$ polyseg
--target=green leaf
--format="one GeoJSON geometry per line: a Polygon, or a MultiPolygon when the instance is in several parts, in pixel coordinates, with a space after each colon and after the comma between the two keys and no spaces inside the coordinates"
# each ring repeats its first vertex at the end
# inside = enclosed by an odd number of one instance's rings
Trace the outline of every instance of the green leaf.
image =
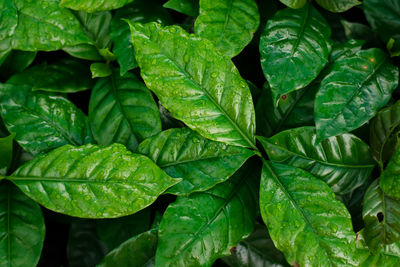
{"type": "Polygon", "coordinates": [[[241,52],[246,45],[250,43],[259,25],[260,16],[258,10],[256,2],[253,0],[200,0],[200,13],[195,22],[194,29],[195,33],[202,37],[206,38],[213,42],[216,48],[223,54],[229,57],[233,57],[241,52]]]}
{"type": "Polygon", "coordinates": [[[278,267],[289,266],[286,261],[283,254],[278,250],[277,250],[269,236],[268,232],[265,226],[256,225],[256,229],[252,234],[237,245],[232,251],[232,255],[228,257],[221,259],[230,266],[233,267],[255,266],[260,267],[278,267]]]}
{"type": "Polygon", "coordinates": [[[12,50],[11,48],[11,44],[10,37],[9,39],[1,40],[0,38],[0,67],[6,59],[10,54],[12,50]]]}
{"type": "Polygon", "coordinates": [[[106,245],[109,250],[112,250],[116,248],[124,242],[132,237],[137,235],[148,230],[150,226],[150,209],[148,208],[132,215],[113,219],[108,219],[96,220],[97,229],[97,233],[99,237],[106,245]]]}
{"type": "Polygon", "coordinates": [[[60,2],[60,6],[66,7],[75,10],[80,10],[91,13],[99,11],[103,11],[115,9],[122,7],[127,4],[134,1],[135,0],[99,0],[95,1],[91,0],[61,0],[60,2]]]}
{"type": "Polygon", "coordinates": [[[154,266],[154,259],[157,246],[157,229],[153,229],[138,235],[131,238],[109,253],[106,256],[103,260],[97,267],[113,267],[117,266],[124,267],[133,267],[154,266]]]}
{"type": "Polygon", "coordinates": [[[365,25],[360,23],[345,21],[346,20],[342,20],[340,21],[344,29],[344,32],[347,38],[350,39],[361,40],[365,40],[368,47],[377,47],[381,46],[381,44],[378,37],[372,30],[372,29],[365,25]]]}
{"type": "Polygon", "coordinates": [[[99,263],[106,254],[107,254],[108,250],[104,244],[99,238],[96,233],[96,222],[92,220],[86,220],[78,222],[73,222],[70,227],[67,248],[67,257],[69,266],[92,267],[99,263]]]}
{"type": "Polygon", "coordinates": [[[8,172],[7,171],[10,166],[13,155],[13,142],[15,135],[14,133],[8,136],[9,137],[0,138],[0,175],[4,175],[8,172]]]}
{"type": "Polygon", "coordinates": [[[81,27],[79,22],[69,10],[59,6],[59,0],[38,0],[34,1],[14,0],[15,6],[18,13],[18,24],[12,36],[12,45],[13,49],[28,51],[46,51],[57,50],[66,46],[73,46],[78,44],[91,42],[81,27]]]}
{"type": "Polygon", "coordinates": [[[93,89],[89,105],[89,119],[94,138],[99,144],[108,145],[115,142],[124,144],[130,150],[135,150],[139,142],[161,131],[161,122],[159,113],[150,91],[146,87],[134,74],[128,73],[121,77],[118,70],[113,70],[112,75],[107,78],[100,79],[93,89]]]}
{"type": "Polygon", "coordinates": [[[262,218],[266,224],[271,237],[276,247],[284,253],[289,264],[295,262],[300,266],[357,266],[357,260],[355,252],[355,235],[353,231],[350,215],[344,205],[337,199],[332,191],[325,183],[303,170],[291,166],[275,163],[264,162],[260,190],[260,205],[262,218]]]}
{"type": "Polygon", "coordinates": [[[238,171],[232,178],[208,191],[200,193],[194,193],[187,197],[178,197],[175,203],[169,205],[163,216],[158,232],[159,240],[156,255],[156,266],[211,266],[216,259],[230,254],[230,249],[252,232],[255,219],[257,215],[257,200],[258,166],[249,164],[238,171]]]}
{"type": "Polygon", "coordinates": [[[290,92],[303,88],[316,78],[319,73],[327,62],[331,48],[329,39],[331,34],[330,28],[325,20],[312,5],[308,4],[300,10],[295,10],[288,8],[277,12],[273,18],[269,20],[260,40],[260,45],[261,63],[264,74],[272,90],[272,95],[275,106],[279,97],[290,92]]]}
{"type": "Polygon", "coordinates": [[[313,175],[327,183],[335,193],[342,195],[352,191],[363,184],[368,178],[374,167],[375,163],[370,153],[369,146],[352,134],[345,134],[330,138],[325,140],[320,143],[316,144],[316,133],[314,127],[301,127],[281,132],[270,138],[258,137],[258,139],[264,147],[269,157],[272,161],[282,163],[308,171],[313,175]]]}
{"type": "Polygon", "coordinates": [[[383,170],[383,164],[388,160],[389,160],[395,151],[397,144],[397,135],[400,131],[400,100],[393,105],[389,107],[383,109],[371,120],[370,127],[370,142],[372,154],[377,161],[383,170]]]}
{"type": "Polygon", "coordinates": [[[333,0],[316,0],[317,3],[324,8],[329,11],[337,13],[346,11],[355,6],[358,5],[362,4],[363,3],[357,0],[337,0],[331,1],[333,0]]]}
{"type": "Polygon", "coordinates": [[[116,144],[106,147],[101,147],[89,144],[85,146],[77,147],[66,145],[52,151],[46,155],[38,157],[19,168],[8,178],[18,186],[27,195],[42,205],[51,210],[72,216],[88,218],[108,218],[119,217],[132,214],[152,204],[160,194],[173,185],[178,183],[181,179],[173,179],[160,170],[151,160],[141,155],[133,154],[122,145],[116,144]]]}
{"type": "Polygon", "coordinates": [[[365,223],[364,236],[370,249],[376,250],[378,248],[385,245],[400,241],[400,205],[399,201],[384,194],[379,186],[378,180],[375,180],[370,186],[365,194],[363,204],[363,218],[365,223]]]}
{"type": "Polygon", "coordinates": [[[259,134],[265,136],[270,136],[283,130],[303,126],[312,126],[314,123],[314,99],[318,86],[309,86],[282,96],[278,101],[277,107],[274,107],[270,88],[267,82],[264,85],[262,94],[256,105],[256,120],[259,134]]]}
{"type": "Polygon", "coordinates": [[[163,6],[163,7],[175,10],[176,11],[185,14],[189,16],[197,16],[199,12],[199,0],[168,0],[163,6]]]}
{"type": "Polygon", "coordinates": [[[359,267],[396,267],[400,260],[400,242],[392,243],[394,244],[384,246],[380,248],[377,252],[373,253],[369,250],[365,242],[364,235],[364,229],[357,234],[356,247],[362,259],[360,263],[359,267]]]}
{"type": "Polygon", "coordinates": [[[92,78],[105,77],[112,75],[112,71],[109,65],[110,64],[100,63],[92,63],[90,67],[90,70],[92,74],[92,78]]]}
{"type": "Polygon", "coordinates": [[[135,0],[133,3],[117,11],[113,17],[111,23],[111,30],[110,37],[113,43],[113,51],[120,66],[121,75],[124,75],[128,71],[137,67],[138,66],[135,58],[135,54],[131,40],[131,36],[129,26],[126,22],[121,19],[125,18],[133,22],[142,22],[142,23],[154,21],[164,24],[169,24],[172,20],[170,14],[156,2],[152,0],[135,0]]]}
{"type": "Polygon", "coordinates": [[[141,69],[141,74],[148,87],[157,95],[162,105],[170,111],[174,117],[182,121],[187,125],[209,139],[235,145],[256,148],[254,135],[255,129],[255,114],[250,91],[246,82],[240,75],[233,63],[214,49],[213,45],[208,41],[186,33],[183,29],[177,26],[163,27],[156,23],[143,24],[130,24],[132,35],[132,41],[136,52],[136,58],[141,69]]]}
{"type": "Polygon", "coordinates": [[[3,181],[0,185],[0,266],[10,266],[29,267],[34,266],[38,263],[43,245],[45,233],[45,227],[43,215],[39,205],[30,199],[17,188],[8,182],[3,181]]]}
{"type": "Polygon", "coordinates": [[[47,152],[53,149],[66,144],[80,145],[88,143],[91,141],[87,119],[83,112],[75,107],[71,102],[60,96],[30,92],[31,86],[27,86],[8,84],[0,85],[0,105],[1,115],[9,131],[16,133],[15,140],[26,150],[34,155],[47,152]]]}
{"type": "Polygon", "coordinates": [[[150,158],[171,177],[180,178],[184,178],[181,182],[168,190],[169,193],[180,195],[185,195],[194,192],[208,190],[217,184],[225,181],[237,171],[244,163],[249,158],[255,154],[251,151],[242,147],[228,146],[223,143],[213,141],[206,139],[197,133],[187,128],[181,128],[179,129],[171,129],[164,131],[157,135],[143,141],[138,147],[137,152],[145,155],[150,158]]]}
{"type": "Polygon", "coordinates": [[[47,65],[47,62],[41,63],[11,77],[6,83],[11,84],[28,85],[32,86],[32,91],[45,91],[49,92],[72,93],[86,90],[91,88],[93,83],[90,74],[88,66],[78,61],[70,59],[63,59],[47,65]]]}
{"type": "Polygon", "coordinates": [[[33,62],[35,58],[37,53],[36,52],[24,51],[13,50],[7,57],[4,61],[3,64],[0,64],[0,77],[6,80],[11,76],[16,73],[21,72],[29,66],[33,62]]]}
{"type": "Polygon", "coordinates": [[[17,10],[15,6],[15,1],[11,0],[0,0],[0,8],[1,12],[0,21],[0,40],[3,40],[11,36],[14,32],[18,24],[18,15],[17,10]]]}
{"type": "Polygon", "coordinates": [[[376,114],[380,108],[387,104],[398,83],[399,75],[398,68],[391,64],[390,60],[386,54],[379,49],[374,48],[372,49],[359,51],[354,56],[346,57],[337,60],[333,65],[331,71],[322,81],[314,103],[315,107],[314,112],[318,138],[318,142],[330,136],[335,136],[356,129],[364,124],[376,114]]]}
{"type": "Polygon", "coordinates": [[[400,147],[398,144],[396,150],[394,153],[382,174],[380,178],[380,186],[385,195],[387,195],[395,198],[400,199],[400,147]]]}
{"type": "Polygon", "coordinates": [[[302,8],[307,2],[307,0],[280,0],[280,2],[281,2],[287,6],[294,9],[302,8]]]}
{"type": "Polygon", "coordinates": [[[91,44],[81,44],[79,45],[64,47],[61,49],[70,55],[77,58],[94,61],[101,61],[105,59],[99,54],[99,52],[95,46],[91,44]]]}

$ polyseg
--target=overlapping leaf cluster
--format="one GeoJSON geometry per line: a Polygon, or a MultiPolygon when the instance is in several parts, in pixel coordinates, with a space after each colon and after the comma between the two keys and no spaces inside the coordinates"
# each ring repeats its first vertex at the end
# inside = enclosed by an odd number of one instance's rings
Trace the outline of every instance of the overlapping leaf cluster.
{"type": "Polygon", "coordinates": [[[50,0],[0,0],[0,266],[49,266],[50,262],[45,228],[56,222],[69,225],[68,248],[61,247],[69,262],[58,261],[52,265],[85,266],[286,266],[398,266],[400,261],[400,106],[399,102],[400,2],[391,0],[315,0],[254,1],[250,0],[104,0],[100,1],[50,0]],[[364,14],[369,24],[346,21],[347,16],[358,12],[364,14]]]}

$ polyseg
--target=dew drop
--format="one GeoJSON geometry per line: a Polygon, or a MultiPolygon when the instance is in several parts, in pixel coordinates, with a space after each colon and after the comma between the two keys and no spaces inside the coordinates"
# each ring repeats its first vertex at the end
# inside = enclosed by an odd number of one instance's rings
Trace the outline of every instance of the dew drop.
{"type": "Polygon", "coordinates": [[[217,73],[215,72],[214,71],[211,75],[211,77],[216,78],[217,77],[217,73]]]}

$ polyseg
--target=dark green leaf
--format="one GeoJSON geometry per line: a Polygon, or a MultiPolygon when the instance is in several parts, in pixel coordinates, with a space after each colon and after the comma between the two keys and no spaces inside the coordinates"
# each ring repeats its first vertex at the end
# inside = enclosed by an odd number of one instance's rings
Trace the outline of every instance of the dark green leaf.
{"type": "Polygon", "coordinates": [[[211,266],[216,259],[230,254],[230,249],[251,233],[257,212],[258,182],[258,176],[257,165],[248,165],[242,168],[229,180],[216,186],[212,189],[205,192],[192,194],[187,197],[180,197],[167,208],[159,227],[159,241],[156,254],[156,266],[211,266]]]}
{"type": "Polygon", "coordinates": [[[355,6],[358,5],[362,4],[363,3],[357,0],[316,0],[317,3],[324,8],[332,12],[342,12],[346,11],[355,6]]]}
{"type": "Polygon", "coordinates": [[[19,168],[8,178],[12,181],[25,193],[34,200],[51,210],[73,216],[89,218],[113,218],[132,214],[148,206],[155,201],[158,196],[168,188],[180,181],[179,179],[172,179],[161,170],[149,159],[141,155],[133,154],[122,145],[116,144],[106,147],[99,147],[91,144],[80,147],[75,147],[68,145],[56,149],[45,155],[38,157],[19,168]]]}
{"type": "Polygon", "coordinates": [[[375,163],[370,153],[369,146],[355,136],[350,134],[345,134],[330,138],[325,140],[320,143],[316,144],[316,133],[314,127],[301,127],[294,129],[286,130],[270,138],[259,137],[258,139],[262,144],[268,154],[269,158],[273,161],[290,165],[307,171],[328,184],[335,193],[340,194],[345,194],[352,191],[363,184],[368,178],[374,167],[375,163]]]}
{"type": "Polygon", "coordinates": [[[112,74],[110,77],[99,80],[93,89],[89,105],[89,118],[94,138],[99,144],[108,145],[115,142],[124,144],[129,149],[133,151],[141,141],[161,131],[161,122],[158,109],[152,97],[151,93],[141,81],[132,74],[128,73],[121,77],[118,70],[113,70],[112,74]]]}
{"type": "Polygon", "coordinates": [[[317,131],[319,141],[331,136],[335,136],[356,129],[361,126],[374,116],[389,100],[398,83],[398,68],[392,65],[388,56],[379,49],[374,49],[358,51],[354,56],[346,57],[338,59],[333,65],[331,71],[322,81],[314,103],[315,108],[314,112],[317,131]]]}
{"type": "Polygon", "coordinates": [[[303,88],[316,78],[319,73],[327,62],[331,48],[329,39],[331,34],[330,28],[325,20],[312,5],[308,4],[300,10],[295,10],[288,8],[277,12],[273,18],[269,20],[260,40],[260,45],[261,63],[264,74],[268,81],[272,91],[275,106],[279,97],[290,92],[303,88]]]}
{"type": "Polygon", "coordinates": [[[341,24],[343,25],[345,36],[349,39],[361,40],[365,40],[368,47],[379,47],[381,44],[377,35],[367,26],[363,24],[354,22],[344,21],[346,20],[341,20],[341,24]]]}
{"type": "Polygon", "coordinates": [[[0,75],[3,79],[7,79],[14,74],[22,71],[26,68],[33,62],[35,58],[37,53],[36,52],[24,51],[13,50],[7,57],[3,63],[4,64],[0,64],[0,75]]]}
{"type": "Polygon", "coordinates": [[[176,118],[183,121],[191,128],[197,131],[206,138],[234,145],[256,148],[254,135],[255,129],[255,120],[254,109],[250,92],[247,84],[231,61],[219,53],[210,42],[188,34],[181,28],[177,26],[163,27],[156,23],[151,23],[144,25],[137,23],[131,24],[132,40],[136,53],[136,58],[141,69],[141,74],[148,87],[157,95],[161,102],[172,114],[176,118]]]}
{"type": "Polygon", "coordinates": [[[163,5],[165,8],[169,8],[181,13],[185,14],[189,16],[197,16],[199,12],[199,0],[169,0],[163,5]]]}
{"type": "Polygon", "coordinates": [[[14,133],[8,136],[9,137],[0,138],[0,175],[5,175],[11,163],[12,158],[13,154],[13,142],[15,135],[14,133]]]}
{"type": "Polygon", "coordinates": [[[90,67],[90,70],[92,74],[92,78],[105,77],[112,75],[112,71],[109,65],[104,63],[92,63],[90,67]]]}
{"type": "Polygon", "coordinates": [[[213,42],[216,48],[223,54],[229,57],[233,57],[241,52],[246,45],[251,41],[259,25],[260,16],[258,10],[256,2],[253,0],[200,0],[200,13],[195,22],[194,29],[195,33],[202,37],[206,38],[213,42]]]}
{"type": "Polygon", "coordinates": [[[39,260],[44,241],[45,231],[44,219],[39,205],[30,199],[17,188],[8,182],[3,181],[0,185],[0,266],[7,266],[31,267],[36,265],[39,260]]]}
{"type": "Polygon", "coordinates": [[[307,0],[279,0],[287,6],[291,8],[297,9],[303,7],[307,2],[307,0]]]}
{"type": "Polygon", "coordinates": [[[356,237],[352,229],[351,218],[345,206],[337,199],[332,191],[325,183],[303,170],[290,166],[272,162],[270,163],[264,162],[260,190],[260,205],[262,217],[268,228],[269,233],[277,248],[283,252],[289,264],[295,262],[300,266],[357,266],[358,261],[355,251],[355,241],[356,237]]]}
{"type": "Polygon", "coordinates": [[[154,266],[154,259],[157,246],[157,229],[153,229],[138,235],[131,238],[109,253],[106,256],[103,260],[97,267],[113,267],[117,266],[122,267],[149,267],[154,266]]]}
{"type": "Polygon", "coordinates": [[[96,61],[101,61],[105,59],[99,54],[99,52],[95,46],[90,44],[81,44],[79,45],[64,47],[63,50],[64,51],[74,57],[87,60],[96,61]]]}
{"type": "Polygon", "coordinates": [[[380,186],[385,195],[386,195],[400,199],[400,146],[398,145],[395,152],[394,153],[382,174],[380,178],[380,186]]]}
{"type": "Polygon", "coordinates": [[[384,194],[380,189],[378,181],[376,179],[368,189],[364,196],[363,207],[363,218],[365,223],[364,236],[370,249],[376,250],[379,247],[396,242],[400,241],[400,205],[399,201],[384,194]]]}
{"type": "Polygon", "coordinates": [[[11,43],[10,39],[6,39],[4,40],[0,40],[0,67],[6,59],[8,57],[12,50],[11,47],[11,43]]]}
{"type": "Polygon", "coordinates": [[[75,107],[71,102],[62,97],[47,94],[43,94],[30,91],[31,86],[25,86],[4,84],[0,86],[0,101],[1,115],[9,131],[17,133],[15,139],[24,149],[33,154],[45,153],[53,149],[66,144],[80,145],[88,143],[91,141],[87,119],[83,112],[75,107]]]}
{"type": "Polygon", "coordinates": [[[169,193],[180,195],[184,195],[198,191],[205,191],[226,180],[231,176],[243,165],[246,160],[254,154],[252,151],[241,147],[229,146],[223,143],[213,141],[206,139],[197,133],[187,128],[181,128],[179,129],[170,129],[143,141],[138,147],[137,152],[145,155],[152,159],[161,168],[169,175],[176,178],[184,178],[181,182],[168,190],[169,193]]]}
{"type": "Polygon", "coordinates": [[[119,8],[129,3],[135,1],[133,0],[95,0],[97,1],[89,0],[61,0],[60,2],[60,6],[66,7],[75,10],[80,10],[91,13],[95,12],[100,11],[110,10],[119,8]]]}

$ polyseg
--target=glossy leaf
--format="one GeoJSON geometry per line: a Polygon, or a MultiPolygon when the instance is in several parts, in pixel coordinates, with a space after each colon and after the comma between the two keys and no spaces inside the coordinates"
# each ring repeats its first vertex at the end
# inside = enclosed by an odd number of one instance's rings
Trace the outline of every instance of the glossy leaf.
{"type": "Polygon", "coordinates": [[[256,2],[252,0],[200,0],[200,13],[195,22],[194,29],[195,33],[202,37],[206,38],[213,42],[216,48],[223,54],[229,57],[232,57],[240,53],[243,49],[252,39],[259,25],[260,16],[258,10],[256,2]]]}
{"type": "Polygon", "coordinates": [[[393,105],[381,110],[370,123],[370,141],[372,154],[376,160],[380,163],[381,167],[383,167],[383,163],[390,159],[394,152],[396,148],[397,144],[397,135],[400,131],[400,100],[393,105]]]}
{"type": "Polygon", "coordinates": [[[10,53],[6,58],[3,63],[4,64],[0,64],[0,77],[4,79],[5,80],[12,76],[12,75],[16,73],[21,72],[26,69],[29,65],[31,65],[34,60],[36,56],[37,52],[23,51],[14,50],[10,52],[10,53]]]}
{"type": "Polygon", "coordinates": [[[100,11],[110,10],[119,8],[131,2],[133,2],[133,0],[61,0],[60,3],[61,6],[69,8],[75,10],[80,10],[91,13],[95,12],[100,11]]]}
{"type": "Polygon", "coordinates": [[[189,16],[197,16],[199,12],[199,0],[168,0],[163,6],[163,7],[175,10],[176,11],[185,14],[189,16]]]}
{"type": "Polygon", "coordinates": [[[8,136],[3,138],[0,138],[0,175],[5,175],[11,163],[12,158],[13,154],[13,142],[15,135],[16,134],[12,134],[8,136]]]}
{"type": "Polygon", "coordinates": [[[61,49],[70,55],[77,58],[82,59],[94,61],[100,61],[104,60],[95,46],[91,44],[81,44],[79,45],[63,47],[65,48],[61,49]]]}
{"type": "Polygon", "coordinates": [[[131,40],[129,25],[121,19],[127,19],[133,22],[142,22],[142,23],[154,21],[164,24],[169,24],[172,20],[168,12],[157,3],[151,0],[135,0],[133,3],[117,11],[113,17],[111,24],[111,30],[110,37],[113,43],[113,51],[120,66],[121,75],[125,74],[128,71],[137,67],[138,66],[135,58],[135,54],[131,40]]]}
{"type": "Polygon", "coordinates": [[[124,267],[147,267],[154,266],[154,259],[157,246],[157,229],[153,229],[146,232],[140,234],[131,238],[109,253],[106,256],[103,260],[97,267],[113,267],[117,266],[124,267]]]}
{"type": "Polygon", "coordinates": [[[352,191],[363,184],[368,178],[374,167],[375,163],[370,153],[369,146],[352,134],[345,134],[327,139],[320,143],[316,144],[316,133],[314,127],[302,127],[284,131],[270,138],[259,137],[258,139],[264,147],[270,159],[273,161],[285,164],[306,170],[316,177],[327,183],[336,194],[345,194],[352,191]]]}
{"type": "Polygon", "coordinates": [[[161,132],[161,122],[158,110],[151,93],[141,81],[132,74],[128,73],[121,77],[118,70],[113,70],[111,76],[107,78],[101,79],[97,82],[93,89],[89,105],[89,119],[94,138],[99,144],[108,145],[115,142],[124,144],[127,148],[133,151],[141,141],[148,137],[161,132]]]}
{"type": "Polygon", "coordinates": [[[316,78],[319,73],[328,61],[328,58],[331,48],[329,39],[331,34],[330,28],[325,20],[312,5],[308,4],[300,10],[294,10],[289,8],[278,11],[272,19],[268,21],[260,40],[260,45],[261,63],[264,74],[272,90],[272,95],[275,106],[279,97],[290,92],[303,88],[316,78]]]}
{"type": "Polygon", "coordinates": [[[252,151],[244,148],[232,146],[206,139],[197,133],[187,128],[182,128],[178,129],[171,129],[164,131],[157,135],[143,141],[138,147],[137,152],[145,155],[150,158],[171,177],[180,178],[184,178],[181,182],[168,190],[168,192],[179,195],[183,195],[198,191],[204,191],[226,180],[231,176],[243,165],[246,160],[254,154],[252,151]]]}
{"type": "Polygon", "coordinates": [[[112,75],[112,71],[109,65],[104,63],[92,63],[90,67],[91,74],[92,78],[107,77],[111,75],[112,75]]]}
{"type": "Polygon", "coordinates": [[[33,91],[45,91],[49,92],[72,93],[86,90],[91,88],[93,83],[90,77],[89,67],[86,65],[78,61],[69,59],[63,59],[50,64],[45,62],[34,66],[26,70],[11,77],[7,82],[8,84],[30,85],[33,91]]]}
{"type": "Polygon", "coordinates": [[[73,222],[70,227],[69,231],[69,235],[67,247],[67,257],[69,266],[92,267],[99,263],[106,254],[107,254],[108,250],[104,244],[99,238],[96,233],[96,222],[91,220],[87,220],[85,221],[73,222]]]}
{"type": "Polygon", "coordinates": [[[335,1],[329,0],[316,0],[317,3],[324,8],[332,12],[342,12],[346,11],[355,6],[362,4],[363,3],[357,0],[333,0],[335,1]]]}
{"type": "Polygon", "coordinates": [[[269,236],[268,232],[265,226],[257,225],[256,224],[256,228],[251,235],[239,243],[232,251],[232,255],[228,257],[223,258],[223,261],[232,267],[256,266],[259,267],[278,267],[289,266],[285,259],[283,254],[278,250],[277,250],[269,236]]]}
{"type": "Polygon", "coordinates": [[[256,148],[254,142],[255,122],[254,109],[249,88],[247,84],[231,61],[214,49],[212,44],[208,41],[192,35],[188,35],[183,29],[177,26],[163,27],[155,23],[143,24],[130,24],[132,35],[132,40],[136,53],[136,58],[141,69],[141,74],[148,87],[157,95],[163,106],[169,110],[175,118],[183,121],[187,125],[209,139],[235,145],[256,148]]]}
{"type": "Polygon", "coordinates": [[[0,101],[1,115],[9,131],[17,133],[15,139],[24,149],[33,154],[45,153],[53,149],[66,144],[80,145],[89,143],[91,140],[86,116],[69,101],[62,97],[51,95],[38,93],[30,91],[31,86],[25,86],[4,84],[0,86],[0,101]]]}
{"type": "Polygon", "coordinates": [[[122,217],[113,219],[108,219],[96,220],[97,229],[97,233],[99,237],[106,245],[109,250],[112,250],[116,248],[124,242],[132,237],[137,235],[148,230],[150,226],[150,209],[148,208],[132,215],[122,217]]]}
{"type": "Polygon", "coordinates": [[[35,266],[39,260],[44,241],[45,229],[44,219],[39,205],[30,199],[17,188],[10,183],[2,181],[0,185],[0,266],[11,266],[28,267],[35,266]]]}
{"type": "Polygon", "coordinates": [[[230,249],[251,233],[257,213],[257,186],[259,171],[253,171],[259,166],[250,164],[240,169],[232,178],[208,191],[200,193],[194,193],[187,197],[180,197],[166,209],[159,227],[159,241],[156,254],[156,266],[210,266],[217,258],[230,254],[230,249]]]}
{"type": "Polygon", "coordinates": [[[307,0],[280,0],[282,3],[291,8],[297,9],[303,7],[307,2],[307,0]]]}
{"type": "Polygon", "coordinates": [[[18,24],[18,14],[13,0],[1,0],[0,3],[1,16],[0,17],[0,40],[3,40],[11,36],[15,30],[18,24]]]}
{"type": "Polygon", "coordinates": [[[305,171],[291,166],[275,163],[264,162],[260,188],[260,205],[262,218],[266,224],[271,237],[276,247],[284,253],[289,264],[295,262],[300,266],[357,266],[357,260],[355,252],[355,235],[352,229],[351,218],[346,208],[335,196],[331,189],[324,183],[305,171]]]}
{"type": "Polygon", "coordinates": [[[361,40],[365,40],[366,46],[371,47],[379,47],[381,44],[377,35],[373,31],[372,29],[365,25],[360,23],[346,21],[341,19],[341,23],[344,29],[344,32],[347,38],[350,39],[361,40]]]}
{"type": "Polygon", "coordinates": [[[58,0],[38,0],[34,1],[14,0],[15,7],[18,14],[18,24],[12,36],[12,48],[27,51],[46,51],[57,50],[66,46],[71,46],[83,43],[89,43],[90,41],[81,27],[78,21],[71,12],[67,9],[60,7],[58,0]]]}
{"type": "Polygon", "coordinates": [[[389,101],[391,94],[397,86],[399,73],[398,68],[391,64],[390,59],[380,49],[370,49],[357,52],[354,56],[342,58],[335,62],[330,73],[323,79],[317,93],[314,105],[314,112],[317,131],[319,141],[331,136],[335,136],[358,128],[370,119],[389,101]]]}
{"type": "Polygon", "coordinates": [[[383,192],[387,195],[395,198],[400,199],[400,146],[398,145],[393,155],[382,174],[380,178],[380,186],[383,192]]]}
{"type": "Polygon", "coordinates": [[[42,205],[51,210],[72,216],[88,218],[113,218],[132,214],[146,207],[155,201],[158,196],[171,186],[177,183],[180,179],[172,179],[164,173],[149,159],[141,155],[133,154],[122,145],[116,144],[106,147],[91,145],[76,147],[66,145],[52,151],[46,155],[40,156],[17,169],[9,179],[15,183],[24,193],[42,205]]]}
{"type": "Polygon", "coordinates": [[[377,180],[375,180],[368,189],[364,196],[363,207],[363,218],[365,223],[364,236],[368,245],[371,249],[375,250],[379,247],[396,242],[400,241],[400,205],[399,201],[384,194],[380,188],[377,180]]]}

